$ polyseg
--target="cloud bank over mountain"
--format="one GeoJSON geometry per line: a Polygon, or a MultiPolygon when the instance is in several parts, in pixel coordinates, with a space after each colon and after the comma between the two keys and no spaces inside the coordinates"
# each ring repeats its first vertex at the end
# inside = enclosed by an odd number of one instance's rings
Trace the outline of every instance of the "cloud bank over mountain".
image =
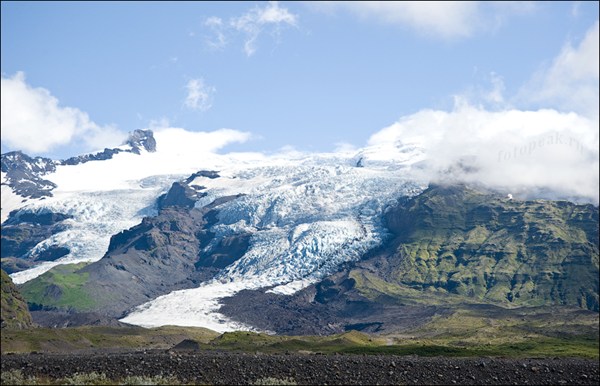
{"type": "Polygon", "coordinates": [[[368,145],[392,146],[399,143],[424,147],[427,161],[420,172],[436,181],[459,181],[482,184],[529,198],[568,198],[598,203],[599,163],[597,121],[572,113],[564,113],[554,110],[523,111],[514,109],[493,112],[464,103],[456,106],[453,111],[424,110],[402,118],[397,122],[371,136],[368,145]]]}

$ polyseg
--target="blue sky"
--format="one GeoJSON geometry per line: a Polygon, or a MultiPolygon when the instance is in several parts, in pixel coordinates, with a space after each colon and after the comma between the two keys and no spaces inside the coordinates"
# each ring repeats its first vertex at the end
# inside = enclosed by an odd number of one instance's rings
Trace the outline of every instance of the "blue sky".
{"type": "Polygon", "coordinates": [[[126,132],[136,129],[167,126],[202,132],[228,128],[252,133],[250,141],[230,145],[227,149],[272,152],[289,145],[301,151],[330,151],[341,146],[365,146],[373,134],[407,116],[426,109],[452,111],[459,100],[489,111],[552,109],[580,114],[597,121],[598,87],[598,43],[598,2],[455,3],[451,4],[408,3],[200,2],[1,2],[2,152],[20,149],[30,154],[61,158],[117,144],[126,132]]]}

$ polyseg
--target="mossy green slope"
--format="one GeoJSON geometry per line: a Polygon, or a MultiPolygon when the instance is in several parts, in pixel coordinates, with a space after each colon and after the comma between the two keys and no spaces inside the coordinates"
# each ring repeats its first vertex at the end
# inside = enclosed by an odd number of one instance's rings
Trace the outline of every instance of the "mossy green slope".
{"type": "Polygon", "coordinates": [[[28,310],[27,305],[11,279],[5,271],[1,269],[1,328],[18,329],[29,328],[33,324],[31,316],[28,310]]]}
{"type": "Polygon", "coordinates": [[[80,269],[86,266],[86,263],[59,265],[48,271],[37,278],[22,285],[20,290],[30,306],[35,308],[40,306],[52,308],[57,308],[81,312],[95,309],[96,306],[100,299],[95,299],[84,286],[88,282],[89,274],[84,272],[79,272],[80,269]]]}
{"type": "Polygon", "coordinates": [[[563,201],[519,201],[482,193],[464,186],[432,186],[420,195],[402,203],[385,215],[389,228],[395,235],[392,256],[387,257],[394,261],[388,270],[369,272],[361,268],[349,274],[357,281],[357,289],[372,297],[379,293],[419,298],[419,293],[425,292],[435,296],[428,296],[421,300],[436,303],[436,296],[441,296],[446,301],[486,302],[506,306],[572,305],[598,312],[599,296],[598,208],[591,205],[578,205],[563,201]]]}

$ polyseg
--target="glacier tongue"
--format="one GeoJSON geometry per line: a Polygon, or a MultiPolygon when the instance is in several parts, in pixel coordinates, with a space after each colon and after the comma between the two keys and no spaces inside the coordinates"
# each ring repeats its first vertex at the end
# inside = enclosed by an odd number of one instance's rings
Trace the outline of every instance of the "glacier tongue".
{"type": "Polygon", "coordinates": [[[334,272],[340,264],[359,259],[365,252],[381,243],[386,235],[381,215],[385,207],[400,197],[414,195],[424,188],[409,180],[406,173],[397,168],[385,169],[374,169],[328,164],[322,161],[312,164],[305,162],[299,165],[268,166],[225,171],[220,178],[197,177],[190,185],[200,186],[207,195],[196,205],[204,205],[223,195],[244,194],[244,196],[220,206],[219,221],[210,229],[219,237],[241,232],[252,232],[251,246],[244,256],[229,266],[214,279],[195,289],[177,291],[142,305],[120,321],[145,326],[158,326],[166,324],[207,327],[219,331],[252,328],[228,320],[218,313],[220,298],[233,295],[243,289],[269,288],[272,293],[291,294],[334,272]]]}

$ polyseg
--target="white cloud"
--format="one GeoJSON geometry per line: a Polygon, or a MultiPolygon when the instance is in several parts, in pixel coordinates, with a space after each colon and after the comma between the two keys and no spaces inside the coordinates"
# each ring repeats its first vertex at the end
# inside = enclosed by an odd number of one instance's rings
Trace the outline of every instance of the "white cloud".
{"type": "Polygon", "coordinates": [[[597,121],[572,113],[563,113],[553,110],[522,111],[513,109],[492,112],[463,103],[456,106],[453,111],[423,110],[406,117],[373,135],[369,141],[369,145],[392,146],[397,143],[422,145],[425,149],[428,161],[421,171],[424,178],[477,183],[504,190],[518,197],[537,197],[575,199],[598,203],[599,189],[599,142],[597,121]]]}
{"type": "Polygon", "coordinates": [[[521,2],[505,5],[500,2],[491,4],[472,1],[454,1],[450,2],[440,1],[423,2],[419,1],[342,1],[336,2],[328,1],[326,2],[309,2],[308,6],[314,9],[328,13],[332,13],[337,10],[344,10],[352,13],[363,19],[391,25],[397,25],[410,28],[421,34],[446,39],[463,38],[471,36],[476,31],[482,29],[494,29],[501,25],[509,15],[530,13],[535,7],[532,2],[521,2]]]}
{"type": "Polygon", "coordinates": [[[196,156],[203,153],[212,153],[232,143],[241,143],[245,142],[251,138],[251,134],[247,132],[243,132],[231,129],[224,129],[208,132],[194,132],[179,128],[162,128],[155,131],[154,135],[157,142],[157,151],[161,154],[165,154],[187,156],[196,156]]]}
{"type": "Polygon", "coordinates": [[[206,19],[204,25],[209,28],[212,32],[213,36],[212,38],[206,38],[206,42],[209,47],[213,49],[223,49],[227,44],[227,40],[224,31],[225,27],[222,19],[218,17],[213,16],[206,19]]]}
{"type": "Polygon", "coordinates": [[[197,79],[190,79],[187,83],[185,87],[187,90],[187,95],[184,104],[187,107],[193,110],[206,111],[212,107],[213,96],[216,91],[215,87],[206,85],[202,77],[197,79]]]}
{"type": "Polygon", "coordinates": [[[213,37],[207,39],[208,46],[214,49],[221,49],[229,43],[226,34],[231,33],[242,33],[244,40],[244,51],[247,56],[251,56],[257,51],[257,41],[261,34],[268,32],[273,35],[279,36],[281,29],[286,26],[297,26],[297,15],[290,12],[287,8],[280,7],[278,1],[272,1],[263,7],[257,6],[240,16],[231,18],[226,22],[217,16],[209,17],[203,24],[211,30],[213,37]]]}
{"type": "Polygon", "coordinates": [[[585,36],[577,46],[567,43],[549,67],[539,70],[533,77],[529,83],[522,88],[519,95],[521,101],[535,105],[551,106],[563,110],[578,112],[598,120],[599,92],[598,82],[599,78],[599,24],[597,20],[594,25],[588,30],[585,36]]]}
{"type": "Polygon", "coordinates": [[[80,143],[88,150],[95,150],[110,142],[117,145],[125,138],[125,134],[110,126],[100,126],[91,121],[88,115],[76,108],[59,106],[59,100],[46,89],[32,87],[26,83],[24,73],[20,72],[11,77],[1,77],[1,137],[4,147],[36,154],[49,152],[60,146],[75,143],[80,143]]]}
{"type": "Polygon", "coordinates": [[[404,25],[415,29],[422,33],[440,36],[449,38],[469,36],[473,27],[473,22],[478,12],[478,5],[474,2],[410,2],[396,1],[392,2],[376,1],[362,1],[358,2],[343,2],[339,6],[345,8],[363,18],[370,18],[384,23],[404,25]]]}

